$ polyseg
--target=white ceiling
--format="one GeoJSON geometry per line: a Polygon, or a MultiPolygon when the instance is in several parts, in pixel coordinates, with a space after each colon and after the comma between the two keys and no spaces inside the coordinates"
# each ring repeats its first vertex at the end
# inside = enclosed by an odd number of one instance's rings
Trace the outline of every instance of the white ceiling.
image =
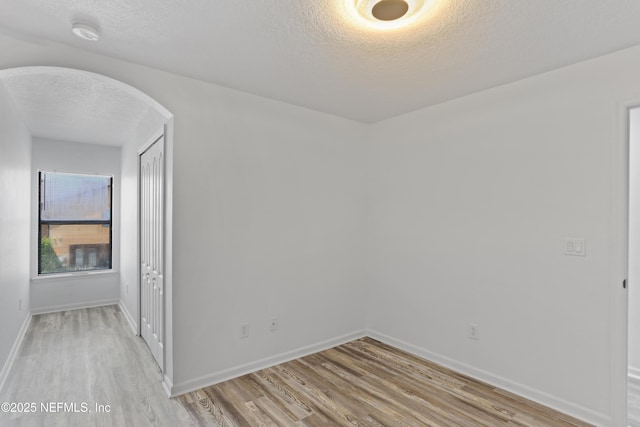
{"type": "Polygon", "coordinates": [[[52,67],[29,67],[29,68],[0,71],[0,78],[32,136],[65,141],[106,145],[120,146],[136,137],[141,132],[146,135],[150,132],[146,127],[150,122],[156,132],[165,120],[156,105],[136,90],[119,82],[100,75],[76,70],[52,67]]]}
{"type": "Polygon", "coordinates": [[[42,37],[70,45],[355,120],[370,123],[604,54],[640,43],[640,0],[436,0],[423,20],[405,30],[375,31],[357,25],[345,12],[347,0],[36,0],[1,0],[0,5],[0,26],[14,32],[42,37]],[[103,37],[97,44],[75,38],[70,31],[71,22],[78,19],[98,23],[103,37]]]}

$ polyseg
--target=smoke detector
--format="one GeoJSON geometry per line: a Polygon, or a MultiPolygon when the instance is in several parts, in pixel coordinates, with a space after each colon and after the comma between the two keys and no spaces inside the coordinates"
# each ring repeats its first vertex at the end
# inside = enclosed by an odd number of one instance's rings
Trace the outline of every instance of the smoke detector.
{"type": "Polygon", "coordinates": [[[92,25],[86,23],[78,22],[74,22],[72,25],[72,32],[78,37],[85,40],[92,41],[98,41],[100,38],[100,32],[98,28],[92,25]]]}

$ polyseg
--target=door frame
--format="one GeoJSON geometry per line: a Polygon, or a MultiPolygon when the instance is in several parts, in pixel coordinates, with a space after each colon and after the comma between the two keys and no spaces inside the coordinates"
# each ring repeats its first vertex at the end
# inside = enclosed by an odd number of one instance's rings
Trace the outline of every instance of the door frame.
{"type": "Polygon", "coordinates": [[[611,211],[610,283],[611,289],[610,309],[611,327],[611,410],[613,426],[627,427],[628,348],[628,317],[629,313],[628,286],[623,288],[623,281],[628,280],[629,258],[629,216],[630,196],[629,192],[630,178],[630,110],[640,107],[640,98],[635,98],[618,103],[615,113],[615,132],[611,156],[612,163],[611,198],[612,196],[611,211]]]}

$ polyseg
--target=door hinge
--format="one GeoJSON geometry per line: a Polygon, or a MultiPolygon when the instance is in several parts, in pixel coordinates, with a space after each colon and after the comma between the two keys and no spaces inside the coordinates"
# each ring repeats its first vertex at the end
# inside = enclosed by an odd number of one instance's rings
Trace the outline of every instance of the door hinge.
{"type": "Polygon", "coordinates": [[[627,287],[627,279],[624,279],[623,282],[623,288],[626,289],[627,287]]]}

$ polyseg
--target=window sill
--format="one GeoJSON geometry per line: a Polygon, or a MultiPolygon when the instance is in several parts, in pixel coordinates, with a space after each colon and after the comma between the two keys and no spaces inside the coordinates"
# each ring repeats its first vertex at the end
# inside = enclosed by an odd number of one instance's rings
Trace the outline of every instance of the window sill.
{"type": "Polygon", "coordinates": [[[58,273],[42,275],[30,278],[32,282],[42,282],[62,280],[72,280],[85,279],[89,277],[104,276],[110,276],[117,275],[119,271],[113,270],[100,270],[98,271],[77,272],[67,273],[58,273]]]}

